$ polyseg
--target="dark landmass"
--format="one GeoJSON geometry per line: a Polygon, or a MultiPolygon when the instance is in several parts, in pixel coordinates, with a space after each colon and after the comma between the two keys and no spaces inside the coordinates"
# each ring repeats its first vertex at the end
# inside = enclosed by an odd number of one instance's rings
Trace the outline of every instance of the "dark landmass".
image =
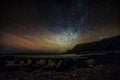
{"type": "Polygon", "coordinates": [[[116,37],[106,39],[94,42],[90,43],[81,44],[77,44],[72,50],[68,50],[66,53],[65,51],[66,55],[68,52],[68,54],[73,53],[77,54],[86,53],[102,52],[115,52],[120,51],[120,36],[116,36],[116,37]]]}

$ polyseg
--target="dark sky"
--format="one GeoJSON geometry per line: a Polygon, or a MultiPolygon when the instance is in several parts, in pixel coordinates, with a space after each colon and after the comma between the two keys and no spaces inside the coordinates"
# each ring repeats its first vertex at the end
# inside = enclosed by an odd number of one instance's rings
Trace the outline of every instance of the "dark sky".
{"type": "Polygon", "coordinates": [[[34,50],[54,52],[62,52],[74,47],[77,44],[91,42],[111,37],[118,35],[120,35],[119,16],[119,5],[118,1],[112,0],[4,0],[1,4],[1,14],[2,12],[1,28],[0,32],[1,36],[1,40],[0,44],[1,46],[5,46],[9,49],[10,48],[22,49],[27,50],[34,50]]]}

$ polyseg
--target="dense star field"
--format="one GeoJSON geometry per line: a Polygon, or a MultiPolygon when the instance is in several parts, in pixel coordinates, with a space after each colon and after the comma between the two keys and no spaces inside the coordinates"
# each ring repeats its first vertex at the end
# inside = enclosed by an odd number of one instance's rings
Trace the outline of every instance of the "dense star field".
{"type": "Polygon", "coordinates": [[[4,0],[1,4],[2,22],[1,21],[0,38],[1,36],[0,46],[2,47],[1,51],[4,52],[25,51],[30,50],[44,52],[63,52],[74,47],[77,44],[85,43],[90,42],[97,41],[105,38],[109,38],[118,35],[120,35],[119,16],[118,9],[119,5],[117,1],[113,0],[22,0],[18,1],[14,0],[4,0]]]}

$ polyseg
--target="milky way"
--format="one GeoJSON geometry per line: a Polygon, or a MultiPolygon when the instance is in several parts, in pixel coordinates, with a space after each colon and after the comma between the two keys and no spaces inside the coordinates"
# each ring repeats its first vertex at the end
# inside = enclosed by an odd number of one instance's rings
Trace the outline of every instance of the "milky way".
{"type": "Polygon", "coordinates": [[[1,36],[1,40],[0,44],[3,49],[7,52],[11,52],[8,50],[12,49],[13,53],[16,48],[18,51],[23,50],[31,50],[47,52],[63,52],[74,47],[77,44],[91,42],[106,38],[112,37],[118,35],[120,35],[119,18],[118,7],[118,2],[106,0],[105,1],[97,0],[49,0],[51,1],[43,0],[27,0],[15,1],[13,0],[11,1],[7,0],[9,1],[4,1],[2,4],[1,10],[2,14],[2,24],[1,22],[2,27],[0,31],[1,36]]]}

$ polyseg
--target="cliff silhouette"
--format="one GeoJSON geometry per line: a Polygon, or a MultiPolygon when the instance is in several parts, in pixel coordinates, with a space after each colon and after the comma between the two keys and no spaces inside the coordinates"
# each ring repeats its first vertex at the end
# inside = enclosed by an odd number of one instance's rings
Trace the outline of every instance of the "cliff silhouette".
{"type": "Polygon", "coordinates": [[[116,37],[109,38],[94,42],[81,44],[77,44],[73,49],[69,50],[66,52],[64,53],[73,53],[77,54],[86,53],[101,52],[109,52],[107,51],[111,52],[110,51],[114,52],[115,51],[120,51],[120,35],[118,36],[114,36],[116,37]]]}

